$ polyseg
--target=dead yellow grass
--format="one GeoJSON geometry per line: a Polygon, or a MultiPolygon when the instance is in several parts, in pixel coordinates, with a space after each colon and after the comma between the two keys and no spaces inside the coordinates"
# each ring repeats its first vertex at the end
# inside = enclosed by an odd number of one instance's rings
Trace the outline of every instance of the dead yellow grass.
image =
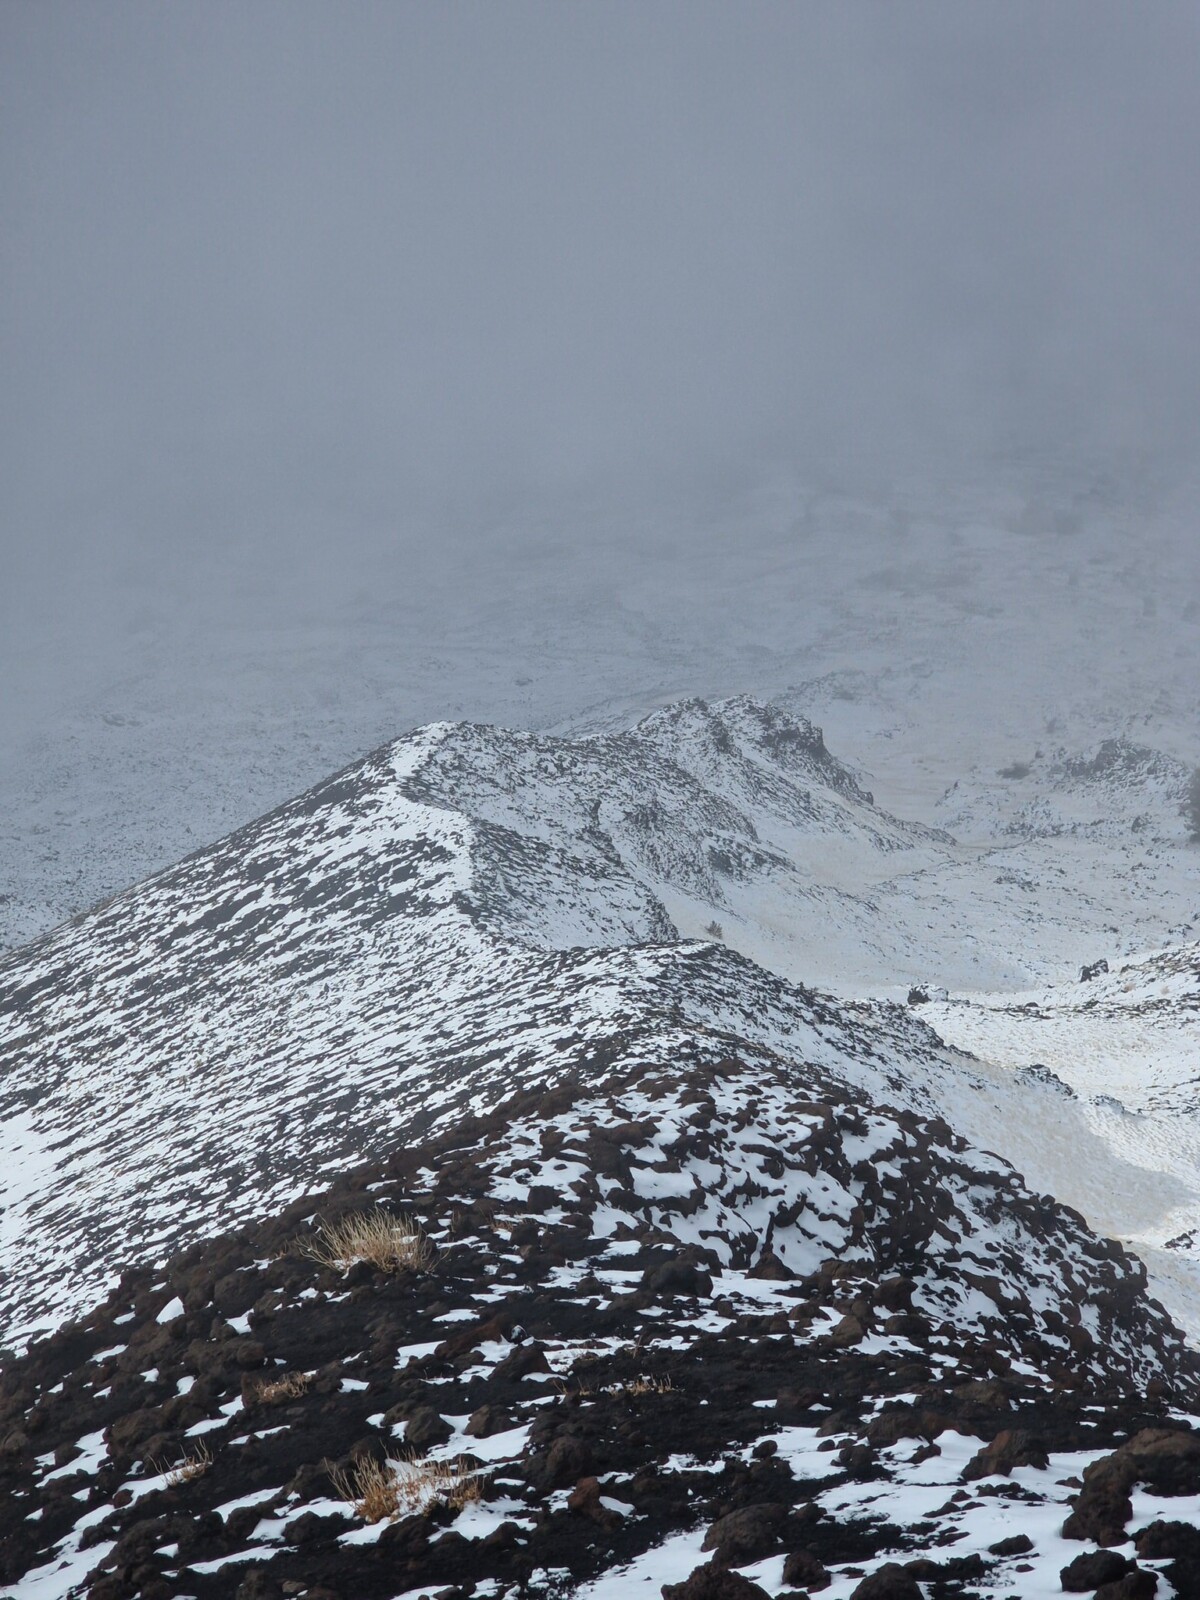
{"type": "Polygon", "coordinates": [[[258,1383],[255,1392],[255,1397],[258,1402],[265,1404],[277,1403],[284,1400],[297,1398],[307,1392],[312,1382],[312,1374],[304,1372],[293,1372],[272,1380],[263,1380],[258,1383]]]}
{"type": "Polygon", "coordinates": [[[429,1271],[437,1258],[433,1246],[415,1223],[382,1210],[349,1213],[334,1223],[321,1223],[315,1235],[299,1243],[300,1252],[323,1265],[345,1270],[361,1260],[383,1271],[429,1271]]]}
{"type": "Polygon", "coordinates": [[[619,1381],[597,1386],[583,1380],[572,1385],[571,1378],[555,1380],[555,1385],[563,1395],[573,1394],[583,1398],[593,1398],[600,1394],[639,1397],[650,1393],[659,1394],[673,1392],[674,1386],[670,1377],[640,1376],[631,1380],[619,1381]]]}
{"type": "Polygon", "coordinates": [[[640,1377],[625,1383],[620,1383],[610,1386],[609,1392],[624,1393],[629,1395],[638,1396],[650,1393],[665,1393],[673,1391],[673,1383],[670,1377],[640,1377]]]}
{"type": "Polygon", "coordinates": [[[157,1461],[148,1462],[155,1472],[164,1475],[168,1487],[176,1487],[195,1480],[204,1475],[214,1463],[211,1453],[206,1444],[200,1443],[192,1453],[186,1453],[182,1461],[171,1467],[157,1461]]]}
{"type": "Polygon", "coordinates": [[[357,1515],[370,1524],[414,1513],[439,1500],[456,1510],[482,1499],[482,1489],[478,1470],[464,1457],[446,1461],[418,1460],[389,1460],[381,1462],[371,1457],[363,1457],[354,1462],[348,1470],[325,1463],[337,1498],[353,1503],[357,1515]]]}

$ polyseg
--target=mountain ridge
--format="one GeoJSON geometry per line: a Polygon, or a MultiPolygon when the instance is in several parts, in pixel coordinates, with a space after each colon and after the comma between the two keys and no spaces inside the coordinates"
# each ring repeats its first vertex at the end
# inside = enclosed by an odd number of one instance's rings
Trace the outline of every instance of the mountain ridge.
{"type": "MultiPolygon", "coordinates": [[[[1080,1152],[1086,1120],[1052,1073],[974,1056],[933,1030],[970,1004],[837,996],[753,958],[756,937],[799,964],[823,942],[888,959],[925,913],[911,884],[967,870],[953,839],[886,814],[808,721],[744,699],[667,707],[626,731],[577,740],[441,722],[383,747],[283,806],[0,961],[0,1169],[6,1189],[0,1236],[10,1267],[0,1295],[13,1353],[0,1384],[0,1475],[10,1490],[13,1599],[276,1600],[297,1592],[341,1600],[413,1600],[436,1582],[459,1596],[611,1599],[644,1582],[726,1583],[740,1566],[776,1589],[804,1571],[846,1600],[865,1582],[935,1580],[944,1594],[1012,1594],[1007,1515],[954,1485],[1006,1476],[1039,1530],[1035,1570],[1048,1580],[1071,1556],[1066,1485],[1125,1432],[1164,1427],[1185,1455],[1200,1394],[1200,1359],[1149,1288],[1145,1266],[1006,1161],[1053,1094],[1055,1124],[1080,1152]],[[299,1258],[329,1223],[363,1212],[421,1229],[431,1256],[416,1272],[299,1258]],[[362,1519],[347,1488],[369,1459],[390,1482],[415,1469],[474,1484],[462,1507],[433,1491],[410,1514],[362,1519]],[[718,1529],[767,1495],[771,1528],[744,1547],[718,1529]]],[[[1193,1478],[1143,1467],[1165,1518],[1193,1478]]],[[[1082,1489],[1071,1518],[1094,1517],[1082,1489]]]]}

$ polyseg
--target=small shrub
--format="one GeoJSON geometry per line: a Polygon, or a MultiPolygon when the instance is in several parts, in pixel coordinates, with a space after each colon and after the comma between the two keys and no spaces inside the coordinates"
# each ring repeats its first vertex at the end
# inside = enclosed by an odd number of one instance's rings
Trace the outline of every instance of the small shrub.
{"type": "Polygon", "coordinates": [[[349,1470],[331,1466],[327,1469],[336,1497],[352,1503],[356,1512],[366,1523],[373,1524],[399,1514],[399,1497],[396,1478],[390,1462],[380,1462],[370,1457],[358,1459],[349,1470]]]}
{"type": "Polygon", "coordinates": [[[372,1457],[360,1457],[348,1470],[326,1463],[326,1468],[337,1497],[352,1503],[357,1514],[368,1524],[415,1513],[437,1500],[457,1510],[482,1498],[481,1482],[477,1471],[467,1458],[461,1457],[446,1461],[418,1460],[386,1460],[381,1462],[372,1457]]]}
{"type": "Polygon", "coordinates": [[[416,1223],[381,1210],[348,1214],[334,1223],[320,1225],[316,1235],[299,1243],[300,1252],[321,1264],[345,1270],[360,1261],[366,1261],[381,1271],[430,1271],[435,1259],[435,1250],[416,1223]]]}

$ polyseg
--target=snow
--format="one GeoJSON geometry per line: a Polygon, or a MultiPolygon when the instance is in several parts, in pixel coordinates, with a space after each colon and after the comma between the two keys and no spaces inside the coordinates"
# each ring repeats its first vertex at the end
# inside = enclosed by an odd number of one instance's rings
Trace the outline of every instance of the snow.
{"type": "Polygon", "coordinates": [[[706,1528],[675,1535],[630,1563],[614,1569],[591,1583],[583,1585],[575,1591],[576,1600],[622,1600],[631,1595],[643,1595],[659,1600],[662,1585],[682,1582],[696,1566],[707,1559],[700,1548],[706,1528]]]}
{"type": "MultiPolygon", "coordinates": [[[[1147,1261],[1154,1290],[1196,1338],[1200,1331],[1200,1113],[1194,1089],[1200,854],[1183,840],[1179,785],[1197,759],[1199,630],[1183,614],[1193,530],[1175,511],[1139,509],[1151,562],[1129,569],[1127,520],[1100,506],[1079,544],[1029,538],[1006,497],[977,488],[974,499],[909,488],[892,549],[877,537],[899,508],[804,492],[802,517],[743,507],[735,558],[714,533],[701,571],[641,562],[602,600],[552,608],[493,561],[484,612],[456,591],[439,614],[439,637],[403,636],[385,622],[398,592],[375,595],[355,666],[320,681],[305,667],[294,695],[200,723],[180,705],[181,685],[202,678],[195,640],[179,639],[174,699],[143,672],[100,684],[42,748],[1,769],[11,817],[1,909],[13,933],[32,933],[292,792],[423,713],[439,718],[309,795],[18,952],[0,968],[6,1072],[0,1091],[0,1245],[8,1263],[3,1341],[19,1347],[105,1293],[111,1260],[161,1262],[183,1242],[256,1217],[403,1135],[418,1108],[440,1129],[522,1087],[545,1094],[618,1038],[624,1068],[738,1046],[763,1074],[781,1058],[831,1076],[859,1101],[943,1116],[972,1143],[977,1176],[995,1152],[1147,1261]],[[908,1011],[893,1004],[926,980],[950,996],[908,1011]],[[1144,637],[1142,601],[1155,588],[1163,624],[1144,637]],[[518,723],[517,732],[453,720],[466,710],[518,723]],[[1036,1062],[1053,1071],[1075,1098],[1021,1074],[1036,1062]],[[1113,971],[1080,985],[1077,968],[1103,954],[1113,971]],[[479,627],[506,607],[503,641],[479,627]],[[398,672],[408,685],[403,711],[390,696],[398,672]]],[[[633,1195],[656,1224],[731,1256],[729,1238],[762,1239],[782,1194],[738,1141],[676,1173],[660,1157],[684,1110],[664,1100],[608,1107],[598,1095],[596,1114],[653,1117],[662,1133],[632,1157],[633,1195]]],[[[805,1273],[844,1244],[858,1180],[807,1174],[798,1226],[778,1229],[772,1246],[792,1270],[805,1273]]],[[[496,1172],[496,1195],[521,1200],[540,1182],[568,1197],[586,1166],[570,1153],[496,1172]]],[[[1015,1247],[995,1191],[964,1179],[954,1201],[979,1230],[980,1254],[1015,1247]]],[[[846,1165],[894,1172],[904,1144],[888,1122],[870,1119],[839,1144],[846,1165]]],[[[961,1288],[929,1306],[975,1320],[994,1314],[986,1295],[961,1288]]],[[[590,1215],[593,1239],[611,1238],[623,1220],[610,1192],[590,1215]]],[[[760,1125],[773,1134],[789,1101],[768,1091],[760,1125]]],[[[1061,1264],[1045,1257],[1033,1272],[1046,1295],[1061,1264]]],[[[308,650],[295,638],[270,645],[295,664],[308,650]]],[[[251,666],[245,638],[221,670],[251,666]]],[[[184,1315],[175,1295],[157,1320],[184,1315]]]]}
{"type": "Polygon", "coordinates": [[[252,1492],[230,1501],[222,1503],[214,1508],[217,1513],[223,1517],[227,1517],[231,1512],[245,1507],[262,1504],[282,1493],[282,1488],[269,1488],[252,1492]]]}
{"type": "Polygon", "coordinates": [[[60,1468],[46,1473],[43,1482],[49,1482],[57,1479],[70,1477],[80,1473],[87,1475],[93,1474],[105,1459],[108,1453],[103,1430],[99,1430],[76,1441],[80,1454],[60,1468]]]}
{"type": "MultiPolygon", "coordinates": [[[[912,1450],[911,1441],[881,1452],[893,1477],[814,1491],[815,1501],[829,1513],[873,1518],[917,1531],[937,1511],[934,1542],[923,1547],[918,1532],[909,1535],[905,1549],[855,1561],[853,1570],[830,1569],[831,1584],[820,1592],[834,1600],[847,1600],[864,1575],[891,1561],[946,1556],[948,1532],[953,1534],[952,1552],[956,1558],[978,1553],[992,1563],[989,1547],[1018,1532],[1027,1536],[1035,1547],[1030,1553],[1003,1560],[985,1577],[973,1579],[970,1587],[985,1600],[1002,1600],[1018,1592],[1023,1600],[1048,1600],[1062,1594],[1060,1570],[1086,1547],[1060,1537],[1071,1489],[1063,1480],[1080,1473],[1099,1453],[1052,1454],[1045,1469],[1017,1468],[1009,1479],[993,1479],[1000,1492],[987,1498],[976,1492],[947,1511],[951,1496],[961,1490],[961,1472],[982,1441],[947,1431],[934,1441],[939,1453],[918,1464],[906,1464],[903,1452],[912,1450]]],[[[706,1525],[674,1535],[628,1563],[573,1591],[577,1600],[618,1600],[629,1594],[657,1595],[662,1584],[680,1582],[709,1557],[701,1550],[706,1525]]],[[[797,1477],[817,1480],[840,1473],[829,1454],[817,1451],[818,1435],[811,1429],[789,1428],[775,1435],[778,1449],[797,1477]]],[[[1200,1497],[1159,1498],[1135,1488],[1131,1535],[1158,1517],[1186,1521],[1200,1518],[1200,1497]]],[[[741,1573],[773,1594],[782,1590],[783,1555],[738,1567],[741,1573]]],[[[683,1471],[703,1465],[684,1458],[671,1458],[669,1470],[683,1471]]],[[[1121,1552],[1133,1556],[1132,1541],[1121,1552]]]]}
{"type": "Polygon", "coordinates": [[[1200,1102],[1196,1092],[1196,1054],[1193,1039],[1200,1002],[1200,944],[1125,962],[1106,977],[1003,995],[967,994],[920,1010],[946,1041],[978,1057],[984,1092],[946,1102],[946,1116],[974,1138],[988,1137],[1036,1183],[1081,1211],[1093,1226],[1133,1247],[1145,1259],[1156,1292],[1195,1338],[1200,1339],[1200,1247],[1166,1250],[1167,1243],[1200,1228],[1200,1102]],[[1073,1101],[1021,1078],[1014,1068],[1031,1060],[1047,1067],[1076,1094],[1073,1101]],[[1109,1095],[1120,1099],[1130,1114],[1118,1116],[1097,1099],[1109,1095]],[[1042,1114],[1029,1116],[1029,1102],[1042,1103],[1042,1114]]]}

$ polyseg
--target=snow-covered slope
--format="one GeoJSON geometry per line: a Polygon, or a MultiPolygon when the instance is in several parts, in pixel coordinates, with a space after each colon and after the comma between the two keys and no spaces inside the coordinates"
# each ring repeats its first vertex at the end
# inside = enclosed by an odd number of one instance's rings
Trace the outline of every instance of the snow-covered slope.
{"type": "MultiPolygon", "coordinates": [[[[565,874],[562,902],[576,903],[581,874],[598,885],[633,880],[669,912],[670,926],[686,937],[711,937],[714,922],[731,944],[779,972],[828,978],[832,964],[818,955],[836,929],[840,964],[875,968],[893,958],[894,942],[864,887],[944,861],[953,844],[948,835],[900,821],[878,807],[850,771],[826,750],[819,728],[774,708],[740,696],[725,702],[686,701],[653,714],[627,731],[569,740],[463,724],[446,730],[412,777],[407,791],[433,805],[464,811],[479,822],[507,830],[506,839],[537,840],[561,865],[565,874]]],[[[545,875],[529,876],[523,856],[509,873],[501,895],[500,923],[537,942],[571,943],[571,932],[544,898],[545,875]]],[[[644,937],[661,937],[667,924],[646,922],[644,937]]]]}
{"type": "MultiPolygon", "coordinates": [[[[1200,1395],[1200,1365],[1169,1312],[1200,1330],[1197,1295],[1188,1038],[1197,1005],[1194,947],[1029,998],[852,996],[854,972],[951,975],[1021,966],[1013,944],[1039,927],[1043,950],[1094,940],[1102,904],[1070,881],[1029,884],[1005,847],[979,847],[891,816],[796,712],[742,698],[668,706],[630,727],[572,739],[445,722],[423,729],[0,961],[0,1306],[6,1343],[27,1349],[0,1381],[0,1484],[9,1509],[0,1574],[20,1600],[149,1592],[210,1600],[313,1580],[376,1600],[435,1581],[597,1600],[688,1575],[706,1553],[775,1586],[803,1572],[848,1600],[877,1574],[912,1597],[915,1572],[959,1594],[1051,1593],[1078,1540],[1103,1539],[1180,1578],[1192,1547],[1149,1526],[1200,1493],[1200,1455],[1181,1411],[1200,1395]],[[364,1206],[417,1218],[439,1256],[419,1280],[298,1261],[297,1237],[364,1206]],[[431,1501],[410,1518],[359,1525],[343,1486],[365,1452],[385,1461],[401,1444],[479,1480],[474,1510],[431,1501]],[[1082,1488],[1070,1533],[1061,1520],[1077,1476],[1130,1431],[1166,1424],[1132,1465],[1156,1490],[1128,1514],[1082,1488]],[[1035,1537],[1013,1548],[1011,1511],[953,1486],[1017,1473],[1012,1494],[1035,1537]],[[743,1549],[724,1520],[760,1500],[768,1477],[774,1523],[743,1549]],[[648,1394],[672,1407],[649,1438],[628,1410],[648,1394]],[[806,966],[843,976],[840,997],[798,982],[806,966]],[[1158,1304],[1141,1263],[1088,1223],[1145,1249],[1158,1304]],[[1155,1049],[1155,1092],[1132,1093],[1155,1049]],[[979,948],[954,953],[972,925],[979,948]],[[580,1514],[604,1535],[580,1539],[580,1514]]],[[[1011,850],[1111,848],[1107,839],[1029,839],[1011,850]]]]}
{"type": "Polygon", "coordinates": [[[283,808],[6,959],[0,971],[4,1044],[5,1236],[16,1248],[3,1293],[17,1338],[88,1302],[127,1259],[156,1259],[185,1241],[250,1218],[394,1140],[486,1109],[518,1084],[546,1093],[572,1073],[602,1090],[605,1072],[688,1057],[783,1062],[808,1093],[813,1072],[830,1073],[861,1106],[896,1104],[927,1118],[978,1093],[975,1071],[902,1007],[825,999],[715,943],[678,940],[679,907],[696,921],[717,911],[750,925],[768,892],[810,940],[860,937],[861,899],[818,879],[829,859],[923,862],[952,843],[882,813],[809,724],[742,700],[717,707],[688,702],[625,733],[571,741],[442,723],[395,743],[283,808]]]}
{"type": "Polygon", "coordinates": [[[1191,770],[1184,761],[1121,736],[1105,739],[1081,753],[1038,748],[991,775],[980,774],[952,785],[937,806],[946,827],[965,837],[1054,838],[1066,835],[1121,842],[1130,834],[1142,835],[1146,841],[1183,841],[1191,834],[1184,810],[1191,770]]]}
{"type": "MultiPolygon", "coordinates": [[[[979,1058],[980,1069],[1003,1095],[1018,1084],[1041,1109],[1034,1128],[1023,1137],[1015,1129],[1002,1142],[1030,1179],[1081,1206],[1095,1225],[1124,1241],[1145,1258],[1160,1288],[1197,1335],[1197,1302],[1184,1309],[1200,1260],[1200,945],[1192,944],[1112,965],[1109,970],[1059,986],[1004,995],[968,994],[920,1007],[922,1013],[945,1039],[979,1058]],[[1098,1149],[1112,1154],[1125,1169],[1108,1168],[1098,1149]]],[[[988,1114],[964,1105],[955,1126],[978,1133],[988,1114]]]]}
{"type": "Polygon", "coordinates": [[[707,1062],[692,1044],[656,1064],[587,1061],[549,1092],[540,1085],[347,1171],[278,1214],[207,1239],[157,1271],[132,1271],[82,1323],[34,1346],[0,1386],[0,1583],[13,1598],[286,1595],[317,1584],[345,1600],[441,1593],[618,1600],[702,1572],[683,1600],[714,1593],[756,1600],[804,1585],[844,1600],[918,1596],[917,1577],[962,1600],[1056,1595],[1062,1568],[1095,1561],[1092,1540],[1123,1547],[1109,1567],[1162,1569],[1181,1596],[1198,1570],[1193,1545],[1161,1525],[1200,1508],[1200,1439],[1190,1428],[1200,1364],[1140,1293],[1140,1277],[1119,1252],[934,1121],[848,1099],[837,1075],[759,1052],[707,1062]],[[389,1271],[381,1260],[316,1261],[307,1250],[330,1222],[366,1219],[419,1227],[426,1243],[417,1269],[389,1271]],[[371,1504],[352,1490],[364,1458],[414,1489],[402,1502],[371,1504]],[[1105,1458],[1109,1476],[1140,1485],[1136,1506],[1079,1476],[1105,1458]]]}

